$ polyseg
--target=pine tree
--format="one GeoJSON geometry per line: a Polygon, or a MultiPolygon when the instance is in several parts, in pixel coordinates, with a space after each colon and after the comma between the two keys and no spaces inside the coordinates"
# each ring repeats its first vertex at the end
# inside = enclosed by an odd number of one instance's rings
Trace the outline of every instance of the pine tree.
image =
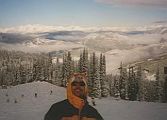
{"type": "Polygon", "coordinates": [[[96,57],[95,53],[93,53],[92,59],[93,57],[92,62],[92,84],[93,82],[92,89],[92,93],[94,97],[100,98],[101,96],[101,86],[99,76],[99,72],[98,59],[96,57]]]}
{"type": "Polygon", "coordinates": [[[67,57],[66,52],[63,57],[62,70],[62,75],[61,79],[62,77],[61,86],[65,87],[67,83],[68,76],[66,75],[68,75],[67,70],[67,57]]]}
{"type": "Polygon", "coordinates": [[[99,78],[99,73],[97,68],[97,71],[95,73],[95,78],[93,88],[93,92],[95,93],[93,93],[96,98],[101,98],[101,86],[99,78]]]}
{"type": "Polygon", "coordinates": [[[163,101],[161,101],[167,103],[167,76],[165,76],[165,79],[163,89],[163,101]]]}
{"type": "Polygon", "coordinates": [[[89,69],[89,73],[88,77],[89,75],[88,82],[88,86],[89,90],[90,94],[89,92],[90,96],[93,96],[93,92],[91,91],[93,91],[94,77],[95,71],[94,73],[93,62],[93,55],[90,55],[90,60],[89,69]]]}
{"type": "Polygon", "coordinates": [[[2,70],[1,73],[2,77],[1,78],[1,85],[3,85],[7,86],[8,85],[7,82],[7,75],[6,77],[7,71],[7,66],[5,64],[3,68],[0,69],[2,70]]]}
{"type": "Polygon", "coordinates": [[[48,76],[48,80],[51,84],[53,80],[53,69],[52,58],[51,54],[48,54],[46,60],[46,65],[48,76]]]}
{"type": "Polygon", "coordinates": [[[101,87],[101,96],[103,97],[107,97],[109,94],[109,89],[108,82],[106,78],[106,66],[105,55],[100,54],[102,55],[100,55],[100,59],[99,66],[100,66],[99,75],[101,87]]]}
{"type": "Polygon", "coordinates": [[[80,53],[80,58],[78,64],[79,72],[81,73],[83,70],[83,55],[84,54],[80,53]]]}
{"type": "Polygon", "coordinates": [[[129,68],[129,76],[128,89],[128,96],[129,100],[133,100],[131,101],[137,100],[138,86],[138,82],[135,77],[134,68],[134,66],[133,66],[129,68]]]}
{"type": "Polygon", "coordinates": [[[88,51],[84,48],[83,52],[81,53],[80,54],[79,67],[79,72],[83,73],[84,72],[88,74],[88,51]]]}
{"type": "Polygon", "coordinates": [[[74,66],[73,61],[71,55],[71,54],[72,53],[69,52],[65,53],[63,57],[62,69],[61,73],[62,71],[62,73],[61,77],[62,75],[61,79],[62,78],[61,86],[65,87],[67,83],[67,81],[71,75],[74,71],[74,66]]]}
{"type": "Polygon", "coordinates": [[[114,97],[114,78],[112,74],[108,74],[107,76],[106,74],[106,79],[107,79],[109,86],[108,84],[109,88],[109,95],[114,97]]]}
{"type": "Polygon", "coordinates": [[[120,88],[119,84],[119,80],[118,75],[115,75],[113,79],[114,79],[114,90],[113,88],[114,92],[114,97],[119,98],[120,98],[120,90],[119,86],[120,88]]]}
{"type": "Polygon", "coordinates": [[[82,72],[86,72],[88,75],[88,49],[87,51],[84,47],[83,56],[83,65],[82,72]]]}
{"type": "Polygon", "coordinates": [[[54,66],[54,67],[53,78],[54,76],[53,84],[60,86],[61,86],[61,82],[59,76],[60,78],[59,73],[60,75],[59,71],[60,73],[60,67],[59,58],[57,56],[56,63],[54,66]]]}
{"type": "Polygon", "coordinates": [[[155,100],[159,102],[162,102],[163,97],[162,99],[163,95],[163,88],[161,83],[160,78],[159,65],[158,65],[156,73],[156,79],[155,84],[156,86],[155,87],[156,91],[155,96],[156,96],[155,100]]]}
{"type": "Polygon", "coordinates": [[[126,69],[123,69],[123,66],[121,61],[120,67],[119,70],[120,68],[120,73],[119,84],[119,88],[120,98],[122,99],[126,99],[127,95],[126,96],[127,90],[127,83],[126,85],[127,78],[126,69]]]}
{"type": "Polygon", "coordinates": [[[73,60],[72,62],[71,52],[68,52],[67,55],[67,78],[69,78],[74,71],[73,60]]]}
{"type": "Polygon", "coordinates": [[[3,84],[3,81],[4,79],[2,67],[1,66],[0,73],[0,86],[4,85],[3,84]]]}
{"type": "Polygon", "coordinates": [[[95,74],[94,78],[94,82],[93,89],[95,97],[100,98],[101,96],[101,85],[99,77],[99,72],[98,59],[96,57],[94,53],[94,55],[95,57],[92,58],[96,58],[94,60],[95,65],[94,63],[94,65],[95,69],[94,67],[95,71],[95,73],[94,76],[95,74]]]}
{"type": "Polygon", "coordinates": [[[138,82],[138,87],[137,100],[141,101],[142,99],[143,94],[142,91],[142,86],[143,88],[142,83],[142,73],[141,66],[140,64],[137,68],[137,72],[136,79],[138,82]]]}
{"type": "MultiPolygon", "coordinates": [[[[33,78],[33,58],[29,58],[28,62],[29,60],[30,62],[27,68],[27,82],[30,83],[28,82],[33,82],[34,81],[33,78]]],[[[18,72],[18,74],[19,74],[19,73],[18,72]]],[[[18,77],[18,79],[19,79],[19,78],[18,77]]]]}
{"type": "Polygon", "coordinates": [[[18,68],[15,68],[14,77],[12,82],[11,85],[15,85],[19,84],[21,80],[20,77],[20,73],[18,72],[20,72],[18,68]]]}
{"type": "Polygon", "coordinates": [[[26,82],[26,73],[25,69],[23,65],[20,65],[20,70],[19,68],[20,72],[21,82],[20,84],[25,84],[26,82]]]}
{"type": "Polygon", "coordinates": [[[47,75],[48,71],[47,73],[46,68],[45,69],[41,66],[45,64],[44,63],[42,60],[43,59],[37,58],[33,65],[33,80],[36,81],[40,81],[44,80],[47,81],[48,79],[48,73],[47,75]]]}

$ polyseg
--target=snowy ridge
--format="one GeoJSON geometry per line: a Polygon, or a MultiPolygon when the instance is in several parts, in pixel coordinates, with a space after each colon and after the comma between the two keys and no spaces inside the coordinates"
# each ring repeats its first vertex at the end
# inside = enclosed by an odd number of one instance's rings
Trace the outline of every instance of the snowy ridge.
{"type": "Polygon", "coordinates": [[[11,50],[21,51],[28,52],[53,52],[66,51],[70,51],[73,53],[77,53],[73,56],[76,58],[78,57],[80,52],[84,47],[91,51],[98,53],[103,53],[106,55],[107,67],[107,73],[115,73],[121,62],[125,63],[125,64],[133,62],[138,61],[156,56],[163,53],[166,53],[167,49],[167,21],[159,21],[148,25],[136,27],[94,27],[72,26],[54,26],[38,25],[40,24],[34,25],[29,25],[7,28],[0,28],[0,44],[0,48],[11,50]]]}
{"type": "MultiPolygon", "coordinates": [[[[29,83],[12,87],[7,89],[0,89],[0,120],[43,120],[45,114],[53,103],[60,101],[66,98],[66,96],[65,89],[45,82],[32,82],[34,83],[29,83]],[[35,98],[33,93],[37,93],[37,97],[35,98]],[[17,99],[17,103],[13,103],[15,98],[17,99]],[[50,96],[50,90],[54,91],[53,92],[50,96]],[[5,101],[9,98],[9,102],[5,101]],[[22,94],[24,94],[24,97],[21,97],[22,94]],[[6,96],[6,93],[8,93],[8,96],[6,96]]],[[[166,120],[167,104],[161,103],[157,103],[137,102],[138,101],[133,102],[120,100],[119,101],[109,97],[105,99],[96,99],[96,104],[97,104],[96,108],[101,114],[104,118],[104,120],[166,120]]],[[[91,105],[90,99],[89,97],[89,101],[91,105]]]]}

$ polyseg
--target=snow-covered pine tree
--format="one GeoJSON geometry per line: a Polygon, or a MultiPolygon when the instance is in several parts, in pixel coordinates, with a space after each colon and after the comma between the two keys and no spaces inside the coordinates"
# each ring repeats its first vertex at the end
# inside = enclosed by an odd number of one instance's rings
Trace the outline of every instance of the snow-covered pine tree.
{"type": "Polygon", "coordinates": [[[88,74],[88,50],[87,50],[84,48],[83,52],[80,53],[79,66],[79,72],[83,73],[84,72],[88,74]]]}
{"type": "Polygon", "coordinates": [[[144,94],[143,89],[144,91],[143,87],[144,89],[143,83],[142,70],[141,66],[140,64],[137,68],[137,71],[136,78],[138,82],[139,87],[137,88],[139,88],[138,91],[138,95],[137,100],[142,101],[143,101],[144,97],[144,94]]]}
{"type": "Polygon", "coordinates": [[[80,72],[79,67],[79,61],[74,61],[73,59],[74,71],[75,72],[80,72]]]}
{"type": "Polygon", "coordinates": [[[65,87],[67,83],[67,81],[70,76],[74,71],[74,66],[71,55],[71,52],[66,52],[68,53],[65,53],[63,57],[62,70],[62,76],[61,74],[62,78],[61,76],[62,79],[61,86],[65,87]]]}
{"type": "Polygon", "coordinates": [[[71,62],[72,68],[72,72],[71,70],[72,73],[76,72],[77,68],[76,69],[77,65],[77,62],[73,59],[71,62]]]}
{"type": "Polygon", "coordinates": [[[27,82],[30,82],[34,81],[33,78],[33,57],[31,57],[31,59],[30,57],[28,61],[30,62],[27,69],[27,80],[28,78],[27,82]]]}
{"type": "Polygon", "coordinates": [[[1,76],[2,74],[1,79],[1,85],[7,86],[8,85],[7,80],[7,67],[4,63],[4,65],[1,69],[1,76]]]}
{"type": "Polygon", "coordinates": [[[50,53],[46,56],[46,66],[48,74],[48,80],[51,84],[53,80],[53,70],[52,57],[50,53]]]}
{"type": "Polygon", "coordinates": [[[93,91],[92,93],[93,89],[94,79],[94,75],[93,62],[93,55],[90,55],[89,69],[89,75],[88,73],[89,78],[88,76],[88,81],[89,95],[92,96],[93,96],[93,91]]]}
{"type": "Polygon", "coordinates": [[[155,81],[148,81],[149,83],[148,90],[147,88],[148,93],[148,97],[147,101],[150,102],[155,102],[157,97],[157,94],[155,81]]]}
{"type": "Polygon", "coordinates": [[[72,58],[71,53],[72,52],[68,51],[67,56],[67,78],[69,78],[74,71],[74,68],[72,58]]]}
{"type": "Polygon", "coordinates": [[[26,71],[23,65],[20,65],[20,69],[19,67],[20,72],[21,82],[20,84],[25,84],[26,82],[26,71]]]}
{"type": "Polygon", "coordinates": [[[123,68],[123,66],[122,62],[121,62],[119,70],[120,70],[120,74],[119,83],[119,88],[120,98],[122,99],[126,99],[127,87],[127,76],[126,69],[123,68]]]}
{"type": "Polygon", "coordinates": [[[133,100],[131,101],[137,100],[138,86],[138,81],[136,79],[134,71],[134,66],[130,67],[129,68],[129,72],[128,85],[128,96],[129,100],[133,100]]]}
{"type": "Polygon", "coordinates": [[[62,74],[61,77],[62,75],[61,79],[62,78],[61,82],[61,86],[65,87],[67,83],[67,55],[66,52],[63,56],[62,70],[62,74]]]}
{"type": "Polygon", "coordinates": [[[78,66],[80,74],[82,72],[83,62],[83,55],[81,51],[80,53],[80,58],[78,62],[78,66]]]}
{"type": "Polygon", "coordinates": [[[54,84],[59,86],[59,81],[58,77],[59,71],[59,66],[60,62],[59,64],[59,58],[57,56],[56,61],[56,62],[57,63],[53,64],[53,84],[54,84]]]}
{"type": "Polygon", "coordinates": [[[4,85],[3,84],[4,77],[2,67],[1,65],[0,74],[0,86],[4,85]]]}
{"type": "Polygon", "coordinates": [[[118,98],[119,99],[120,98],[120,94],[119,81],[119,76],[117,75],[116,74],[113,78],[114,90],[113,88],[114,97],[118,98]]]}
{"type": "Polygon", "coordinates": [[[21,79],[19,67],[18,66],[15,70],[14,77],[14,81],[13,79],[12,85],[16,85],[21,83],[21,79]]]}
{"type": "Polygon", "coordinates": [[[101,87],[101,96],[103,97],[107,97],[109,94],[109,89],[108,82],[106,78],[106,66],[105,55],[100,54],[99,69],[99,76],[101,87]]]}
{"type": "Polygon", "coordinates": [[[94,66],[96,67],[95,71],[96,69],[95,73],[95,77],[94,81],[95,79],[93,87],[94,95],[96,98],[101,98],[101,85],[99,75],[99,68],[98,67],[100,66],[94,66]]]}
{"type": "Polygon", "coordinates": [[[112,78],[114,78],[112,74],[108,74],[107,76],[106,74],[106,79],[107,79],[109,86],[108,84],[109,88],[109,95],[114,97],[114,79],[112,78]]]}
{"type": "Polygon", "coordinates": [[[58,83],[57,81],[59,87],[60,85],[61,87],[62,74],[61,75],[62,71],[62,65],[59,61],[58,59],[57,62],[59,64],[55,64],[57,65],[58,74],[57,72],[58,77],[57,75],[57,79],[58,83]]]}
{"type": "Polygon", "coordinates": [[[33,80],[36,81],[40,81],[45,80],[46,82],[48,77],[47,72],[45,67],[45,69],[41,66],[44,65],[44,61],[43,63],[42,60],[40,58],[36,58],[35,62],[34,60],[33,69],[33,80]]]}
{"type": "MultiPolygon", "coordinates": [[[[44,67],[41,68],[41,72],[43,75],[42,74],[43,78],[41,78],[41,81],[43,81],[43,80],[51,83],[50,79],[49,81],[49,75],[50,77],[49,72],[49,68],[48,61],[46,59],[45,61],[43,57],[43,61],[44,60],[42,65],[40,65],[44,67]]],[[[40,64],[41,64],[41,63],[40,62],[40,64]]]]}
{"type": "Polygon", "coordinates": [[[165,77],[163,89],[163,101],[161,102],[167,103],[167,75],[165,75],[165,77]]]}
{"type": "Polygon", "coordinates": [[[92,56],[93,60],[92,58],[92,65],[91,63],[92,67],[91,65],[92,69],[92,84],[93,82],[92,89],[92,93],[94,97],[99,98],[101,97],[101,86],[99,76],[99,71],[98,60],[94,52],[92,56]]]}
{"type": "Polygon", "coordinates": [[[163,95],[163,89],[162,82],[160,80],[160,73],[159,65],[157,66],[156,77],[155,85],[157,85],[155,87],[156,91],[155,96],[155,100],[158,102],[162,102],[163,97],[162,99],[163,95]]]}
{"type": "Polygon", "coordinates": [[[7,69],[8,68],[7,74],[8,80],[8,82],[7,80],[8,85],[13,85],[11,84],[15,81],[15,77],[14,74],[15,76],[15,71],[16,69],[14,60],[10,58],[8,65],[7,69]]]}
{"type": "Polygon", "coordinates": [[[83,56],[83,63],[82,72],[86,72],[88,75],[88,49],[87,51],[84,47],[83,56]]]}
{"type": "Polygon", "coordinates": [[[26,69],[26,80],[27,78],[26,82],[30,82],[32,79],[32,71],[33,65],[32,60],[33,62],[32,58],[28,58],[26,62],[27,62],[26,69]]]}

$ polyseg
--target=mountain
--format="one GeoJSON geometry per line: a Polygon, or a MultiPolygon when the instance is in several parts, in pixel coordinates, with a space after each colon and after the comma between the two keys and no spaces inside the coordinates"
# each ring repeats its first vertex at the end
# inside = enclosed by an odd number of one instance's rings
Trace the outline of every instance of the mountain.
{"type": "MultiPolygon", "coordinates": [[[[1,89],[0,87],[0,120],[43,120],[44,116],[49,109],[53,103],[58,102],[66,98],[66,94],[65,89],[45,82],[31,82],[33,83],[28,83],[15,86],[11,86],[6,89],[1,89]],[[37,97],[34,97],[35,93],[37,93],[37,97]],[[50,93],[51,89],[53,91],[51,95],[50,93]]],[[[95,107],[103,117],[104,119],[105,120],[113,120],[111,119],[118,120],[166,120],[166,116],[167,104],[163,103],[142,102],[136,101],[132,101],[116,100],[112,97],[108,97],[108,98],[99,99],[95,99],[96,103],[95,107]]],[[[90,98],[88,98],[89,104],[92,105],[90,98]]]]}
{"type": "Polygon", "coordinates": [[[103,53],[106,55],[107,67],[107,72],[109,73],[115,71],[119,66],[121,62],[126,63],[133,62],[144,59],[149,58],[152,56],[156,56],[163,53],[166,53],[167,49],[167,21],[159,21],[146,26],[124,28],[114,27],[91,27],[69,26],[54,26],[34,25],[30,25],[8,28],[0,28],[0,48],[11,50],[18,50],[28,52],[47,52],[59,54],[59,50],[62,54],[62,51],[68,51],[66,50],[72,51],[74,57],[79,57],[80,52],[85,46],[90,52],[103,53]]]}

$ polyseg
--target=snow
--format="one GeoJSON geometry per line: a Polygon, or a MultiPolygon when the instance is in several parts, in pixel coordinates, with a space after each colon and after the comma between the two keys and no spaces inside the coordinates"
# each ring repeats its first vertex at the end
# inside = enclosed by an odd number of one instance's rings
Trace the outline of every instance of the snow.
{"type": "MultiPolygon", "coordinates": [[[[53,103],[60,101],[66,98],[66,93],[64,88],[58,87],[45,82],[32,82],[34,83],[29,83],[21,85],[8,87],[8,89],[0,89],[0,120],[43,120],[45,114],[53,103]],[[37,94],[37,98],[33,97],[36,92],[37,94]],[[15,99],[17,99],[18,103],[14,103],[15,99]],[[53,92],[50,96],[50,90],[54,91],[53,92]],[[24,93],[24,97],[20,96],[24,93]],[[8,97],[9,98],[9,102],[7,102],[8,97]],[[6,96],[6,93],[8,93],[8,96],[6,96]]],[[[97,106],[95,106],[95,107],[104,118],[104,120],[166,120],[167,107],[167,103],[158,103],[131,101],[116,100],[116,99],[109,97],[104,99],[96,99],[96,102],[97,106]]],[[[87,100],[90,101],[90,98],[87,100]]]]}
{"type": "Polygon", "coordinates": [[[98,101],[98,105],[97,108],[99,112],[103,115],[105,120],[166,120],[166,116],[165,115],[167,111],[167,104],[154,103],[140,102],[137,101],[133,102],[125,101],[121,100],[119,101],[115,100],[108,98],[110,99],[105,99],[101,101],[98,101]],[[100,102],[102,103],[99,103],[100,102]]]}
{"type": "Polygon", "coordinates": [[[2,89],[0,92],[0,107],[0,120],[42,120],[44,116],[44,115],[51,105],[52,103],[57,102],[65,98],[65,89],[51,85],[51,84],[44,82],[37,82],[33,83],[28,83],[26,84],[13,87],[13,85],[11,88],[7,89],[2,89]],[[19,103],[14,103],[14,99],[16,98],[18,102],[19,103]],[[6,102],[7,98],[11,99],[10,100],[9,103],[6,102]],[[52,95],[50,95],[50,90],[54,91],[53,92],[52,95]],[[34,97],[34,94],[37,93],[37,98],[34,97]],[[22,99],[21,94],[24,94],[24,96],[22,99]],[[5,95],[8,91],[8,97],[5,95]]]}
{"type": "MultiPolygon", "coordinates": [[[[0,42],[0,47],[4,49],[28,52],[50,52],[63,50],[64,51],[70,51],[75,52],[74,60],[78,59],[81,49],[85,47],[92,51],[103,53],[106,55],[106,61],[107,69],[106,67],[107,74],[113,73],[111,74],[117,73],[117,69],[120,65],[120,63],[126,64],[150,58],[157,56],[162,53],[166,53],[167,49],[167,22],[160,21],[155,23],[149,24],[144,26],[134,27],[102,27],[67,26],[50,26],[35,24],[37,25],[25,25],[16,27],[6,28],[0,28],[0,32],[5,33],[11,33],[15,34],[18,33],[22,36],[26,35],[26,39],[29,35],[30,39],[35,38],[31,41],[29,41],[24,44],[18,42],[18,44],[12,44],[0,42]],[[50,40],[47,36],[51,36],[50,40]],[[56,33],[55,34],[50,33],[56,33]]],[[[25,41],[28,41],[23,39],[25,37],[21,38],[25,41]]]]}
{"type": "Polygon", "coordinates": [[[0,41],[0,47],[4,49],[11,50],[15,50],[27,52],[33,53],[48,52],[54,51],[65,50],[69,50],[73,48],[79,47],[83,47],[83,45],[76,43],[68,42],[60,41],[57,41],[53,42],[49,42],[51,43],[44,42],[47,44],[33,45],[33,43],[19,44],[9,44],[1,43],[0,41]]]}
{"type": "Polygon", "coordinates": [[[146,73],[145,71],[144,75],[145,73],[145,79],[151,81],[156,81],[156,74],[146,73]]]}

